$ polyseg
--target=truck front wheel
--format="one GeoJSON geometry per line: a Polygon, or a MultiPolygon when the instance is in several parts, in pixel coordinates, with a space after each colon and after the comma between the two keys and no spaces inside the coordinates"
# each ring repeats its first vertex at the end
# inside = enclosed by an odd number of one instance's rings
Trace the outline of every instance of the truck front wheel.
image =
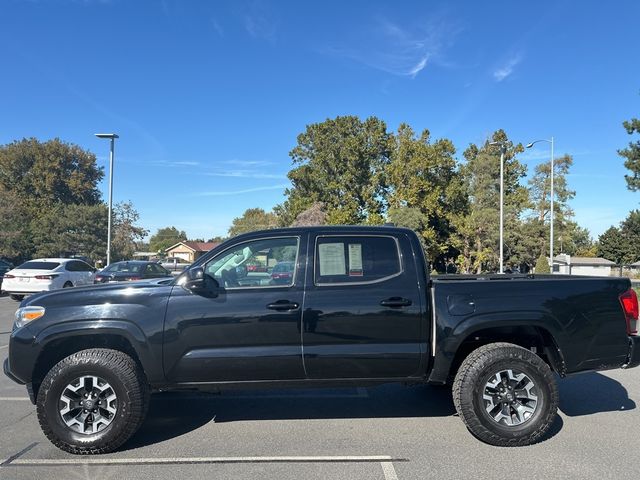
{"type": "Polygon", "coordinates": [[[116,449],[131,437],[141,425],[146,414],[149,398],[148,386],[140,369],[134,360],[123,352],[109,349],[86,349],[73,354],[60,361],[47,374],[40,387],[37,398],[37,412],[40,425],[47,438],[60,449],[75,454],[94,454],[107,453],[116,449]]]}
{"type": "Polygon", "coordinates": [[[456,409],[466,426],[476,437],[487,443],[498,446],[521,446],[533,444],[540,440],[554,422],[558,406],[558,391],[554,376],[548,365],[539,357],[527,349],[508,343],[492,343],[479,348],[471,353],[463,362],[458,371],[453,384],[453,398],[456,409]]]}

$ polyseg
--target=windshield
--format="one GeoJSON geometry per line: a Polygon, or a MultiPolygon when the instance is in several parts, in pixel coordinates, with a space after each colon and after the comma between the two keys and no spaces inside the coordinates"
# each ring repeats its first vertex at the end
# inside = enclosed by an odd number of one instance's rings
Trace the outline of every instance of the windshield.
{"type": "Polygon", "coordinates": [[[144,264],[135,264],[127,262],[120,262],[122,263],[117,263],[110,265],[104,269],[105,272],[132,273],[140,273],[144,264]]]}
{"type": "Polygon", "coordinates": [[[29,270],[27,269],[40,270],[52,270],[58,267],[61,264],[57,262],[33,261],[28,261],[17,268],[22,269],[29,270]]]}

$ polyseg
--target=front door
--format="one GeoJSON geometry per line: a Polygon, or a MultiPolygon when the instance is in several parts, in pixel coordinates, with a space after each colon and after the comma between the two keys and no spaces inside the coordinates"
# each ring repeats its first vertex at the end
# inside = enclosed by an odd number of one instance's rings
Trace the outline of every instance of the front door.
{"type": "Polygon", "coordinates": [[[336,378],[392,378],[415,376],[420,370],[420,362],[426,355],[428,334],[421,313],[426,299],[421,299],[417,273],[410,243],[406,236],[364,235],[320,235],[315,239],[313,271],[307,272],[307,286],[303,316],[303,343],[305,367],[309,378],[317,379],[336,378]],[[401,252],[409,253],[404,257],[401,252]]]}
{"type": "Polygon", "coordinates": [[[194,293],[178,285],[173,288],[168,304],[165,320],[164,345],[164,368],[169,382],[208,382],[258,380],[287,380],[304,378],[300,332],[301,312],[303,298],[304,262],[300,254],[303,239],[297,235],[263,239],[249,240],[233,245],[216,255],[204,265],[205,274],[215,278],[221,288],[216,296],[194,293]],[[286,266],[290,276],[273,273],[282,271],[281,263],[286,266]]]}

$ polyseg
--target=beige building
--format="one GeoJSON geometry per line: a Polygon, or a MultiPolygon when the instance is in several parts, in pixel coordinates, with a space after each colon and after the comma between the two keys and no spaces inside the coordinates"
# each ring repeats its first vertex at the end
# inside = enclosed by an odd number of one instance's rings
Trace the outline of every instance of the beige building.
{"type": "Polygon", "coordinates": [[[577,257],[564,254],[559,254],[554,259],[554,273],[575,275],[592,276],[610,276],[614,274],[615,263],[603,258],[577,257]]]}
{"type": "Polygon", "coordinates": [[[174,257],[183,259],[191,263],[198,259],[202,255],[207,252],[216,247],[220,243],[210,242],[204,242],[182,241],[166,249],[165,252],[168,258],[172,258],[174,257]]]}

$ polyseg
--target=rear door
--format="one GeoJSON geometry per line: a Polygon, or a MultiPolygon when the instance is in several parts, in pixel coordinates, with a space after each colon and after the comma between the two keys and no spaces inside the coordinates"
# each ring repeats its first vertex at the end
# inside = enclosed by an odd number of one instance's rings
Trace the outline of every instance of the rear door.
{"type": "Polygon", "coordinates": [[[407,235],[318,235],[311,243],[313,267],[307,272],[303,318],[303,347],[305,368],[309,378],[393,378],[417,375],[420,370],[420,363],[426,351],[427,336],[422,315],[422,303],[411,246],[407,235]]]}

